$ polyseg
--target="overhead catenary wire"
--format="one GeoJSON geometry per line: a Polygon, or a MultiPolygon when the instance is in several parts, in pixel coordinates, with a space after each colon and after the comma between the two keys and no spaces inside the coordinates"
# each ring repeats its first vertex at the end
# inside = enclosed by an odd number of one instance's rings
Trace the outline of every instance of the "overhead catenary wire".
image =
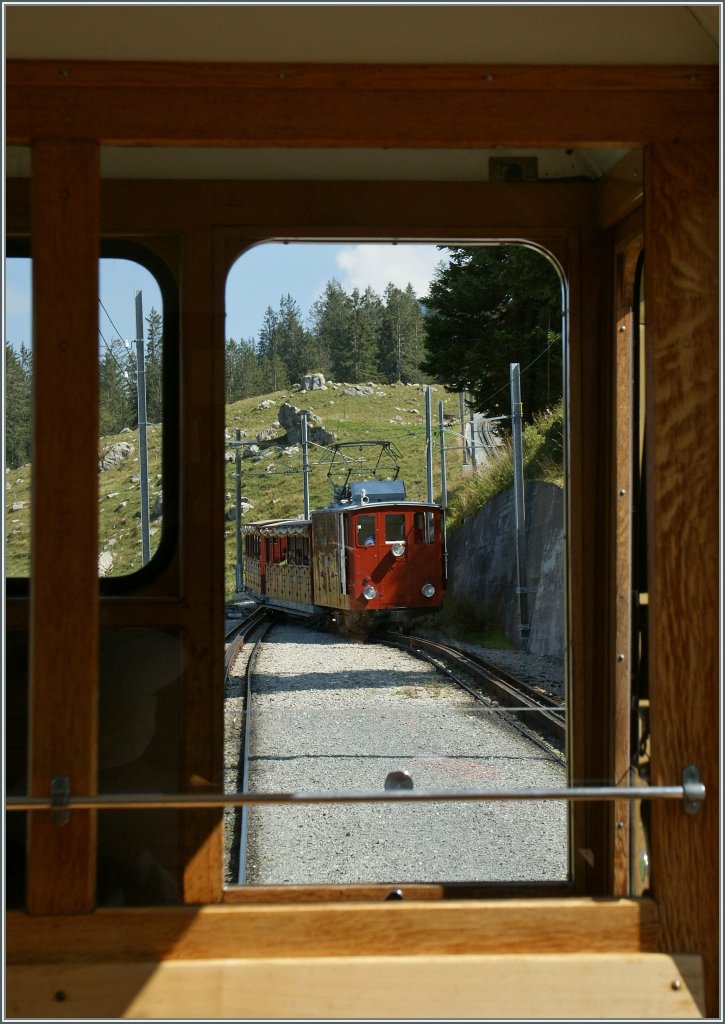
{"type": "Polygon", "coordinates": [[[99,297],[99,304],[109,321],[118,338],[121,340],[121,334],[111,317],[103,303],[99,297]]]}
{"type": "MultiPolygon", "coordinates": [[[[520,376],[527,372],[536,362],[550,351],[554,344],[556,339],[552,338],[545,348],[532,359],[527,366],[520,371],[520,376]]],[[[509,389],[510,385],[508,379],[507,382],[486,398],[481,404],[484,407],[488,406],[494,397],[504,391],[509,389]]]]}
{"type": "Polygon", "coordinates": [[[123,374],[127,372],[124,368],[119,362],[117,357],[113,350],[109,345],[99,326],[98,332],[108,353],[116,364],[120,372],[123,374]]]}

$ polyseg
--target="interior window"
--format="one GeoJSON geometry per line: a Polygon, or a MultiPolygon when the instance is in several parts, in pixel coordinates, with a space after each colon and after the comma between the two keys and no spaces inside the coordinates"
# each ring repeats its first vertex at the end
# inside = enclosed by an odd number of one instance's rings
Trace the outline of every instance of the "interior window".
{"type": "MultiPolygon", "coordinates": [[[[164,419],[164,338],[166,333],[164,299],[158,278],[141,262],[134,258],[108,255],[99,261],[99,310],[98,333],[99,384],[99,537],[98,570],[100,577],[121,577],[136,572],[149,562],[159,548],[165,521],[163,447],[164,419]]],[[[28,578],[30,571],[31,475],[31,400],[33,375],[32,310],[32,261],[29,255],[12,255],[12,249],[6,261],[7,303],[6,320],[5,443],[6,575],[10,578],[28,578]]]]}
{"type": "MultiPolygon", "coordinates": [[[[559,267],[538,248],[520,243],[428,244],[269,243],[246,251],[228,273],[226,300],[226,519],[238,526],[270,519],[309,519],[309,509],[326,509],[334,499],[349,501],[353,489],[330,491],[329,445],[348,441],[345,466],[351,481],[378,479],[379,490],[364,485],[372,504],[352,514],[351,532],[344,538],[337,529],[340,517],[329,515],[314,535],[309,556],[313,586],[330,597],[336,622],[347,616],[346,602],[357,583],[343,545],[372,546],[360,582],[364,600],[404,613],[410,595],[434,596],[426,561],[438,538],[445,542],[443,607],[426,624],[455,643],[471,645],[486,662],[547,696],[566,718],[566,437],[564,285],[559,267]],[[384,439],[400,454],[400,468],[365,464],[365,451],[354,443],[384,439]],[[375,503],[393,500],[439,505],[440,511],[401,512],[375,503]],[[406,541],[405,558],[390,559],[389,548],[406,541]],[[302,441],[301,412],[307,413],[307,450],[302,441]]],[[[226,862],[226,882],[248,885],[402,881],[494,883],[569,882],[569,807],[553,800],[547,806],[487,804],[470,810],[449,803],[457,838],[421,804],[395,808],[389,819],[397,835],[394,852],[374,850],[364,867],[352,848],[358,820],[368,822],[371,837],[390,808],[349,804],[301,813],[294,806],[250,807],[244,832],[250,871],[236,874],[233,851],[226,862]],[[267,851],[292,835],[309,850],[282,876],[267,851]],[[527,826],[527,849],[512,857],[507,839],[513,817],[527,826]],[[449,858],[436,866],[415,852],[429,843],[449,858]]],[[[455,750],[428,742],[385,745],[386,757],[364,746],[363,729],[349,737],[326,718],[330,708],[364,700],[366,645],[348,622],[357,639],[352,668],[340,659],[300,670],[304,633],[275,642],[288,647],[314,719],[328,722],[319,759],[311,731],[271,750],[250,745],[249,790],[381,789],[381,763],[410,768],[417,788],[473,789],[567,784],[566,749],[550,751],[533,724],[540,708],[511,713],[506,724],[530,748],[502,760],[491,753],[484,732],[496,719],[490,706],[461,711],[455,750]],[[343,757],[348,767],[340,772],[334,759],[343,757]]],[[[422,681],[419,665],[397,666],[394,685],[382,670],[373,688],[391,694],[390,716],[439,714],[444,701],[439,681],[422,681]]],[[[237,545],[234,525],[227,525],[227,600],[236,601],[237,545]]],[[[275,692],[268,677],[260,682],[261,701],[275,692]]],[[[235,710],[228,704],[228,725],[233,727],[235,710]]],[[[363,603],[351,613],[365,617],[363,603]]]]}

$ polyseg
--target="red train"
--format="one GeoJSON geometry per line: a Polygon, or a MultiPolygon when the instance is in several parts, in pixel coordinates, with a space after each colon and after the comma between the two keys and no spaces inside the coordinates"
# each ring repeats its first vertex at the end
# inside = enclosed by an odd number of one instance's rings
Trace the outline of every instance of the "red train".
{"type": "MultiPolygon", "coordinates": [[[[404,624],[414,617],[441,609],[445,584],[444,532],[440,505],[407,501],[404,483],[396,478],[353,480],[349,462],[344,481],[334,486],[334,501],[328,506],[312,511],[309,519],[262,521],[242,526],[244,541],[244,591],[266,604],[302,614],[327,613],[346,628],[357,630],[385,623],[404,624]]],[[[333,464],[327,476],[333,476],[335,460],[347,445],[334,445],[333,464]]],[[[388,442],[365,442],[352,445],[379,444],[390,453],[388,442]]]]}

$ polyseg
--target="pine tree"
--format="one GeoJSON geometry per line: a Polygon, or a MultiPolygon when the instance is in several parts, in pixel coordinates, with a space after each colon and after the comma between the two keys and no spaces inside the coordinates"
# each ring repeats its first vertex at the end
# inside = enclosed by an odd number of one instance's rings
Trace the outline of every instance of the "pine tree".
{"type": "Polygon", "coordinates": [[[473,395],[475,408],[490,415],[499,407],[507,408],[507,397],[499,393],[508,389],[510,362],[520,363],[524,415],[527,420],[561,398],[563,388],[561,338],[562,295],[560,281],[552,264],[540,253],[521,245],[449,248],[451,262],[437,271],[426,300],[426,356],[422,368],[452,391],[468,391],[473,395]]]}
{"type": "Polygon", "coordinates": [[[379,372],[378,359],[382,313],[382,301],[369,286],[362,295],[356,287],[353,291],[350,300],[351,315],[349,344],[345,366],[348,372],[344,375],[356,383],[365,380],[378,378],[379,372]]]}
{"type": "Polygon", "coordinates": [[[258,348],[259,356],[260,381],[265,392],[275,392],[287,387],[289,383],[289,379],[286,366],[281,356],[280,347],[281,336],[279,318],[271,307],[267,307],[262,327],[260,331],[258,348]]]}
{"type": "Polygon", "coordinates": [[[261,379],[261,369],[254,341],[252,339],[237,341],[231,338],[226,342],[226,362],[225,389],[226,403],[231,404],[245,398],[264,393],[264,388],[261,379]]]}
{"type": "Polygon", "coordinates": [[[351,323],[351,304],[350,299],[338,281],[334,279],[327,283],[322,297],[314,303],[310,313],[310,319],[314,341],[316,368],[324,373],[333,375],[336,380],[346,379],[346,362],[350,343],[351,323]]]}
{"type": "Polygon", "coordinates": [[[239,398],[244,398],[262,394],[264,389],[261,382],[259,360],[255,344],[252,339],[240,341],[239,346],[238,362],[239,398]]]}
{"type": "Polygon", "coordinates": [[[99,432],[101,437],[120,432],[125,427],[135,424],[137,418],[135,390],[130,387],[124,363],[124,355],[126,351],[119,340],[115,339],[105,350],[99,362],[99,432]]]}
{"type": "Polygon", "coordinates": [[[16,468],[29,462],[31,457],[31,397],[32,361],[30,352],[23,346],[19,355],[6,339],[5,350],[5,457],[8,468],[16,468]]]}
{"type": "Polygon", "coordinates": [[[147,319],[147,337],[145,347],[145,380],[147,415],[147,421],[151,423],[161,423],[163,414],[162,403],[162,369],[163,347],[163,323],[161,315],[153,306],[147,319]]]}
{"type": "Polygon", "coordinates": [[[275,326],[276,338],[275,351],[284,364],[289,381],[299,382],[304,374],[311,369],[313,346],[312,335],[302,325],[300,308],[291,295],[287,294],[281,298],[275,326]]]}
{"type": "Polygon", "coordinates": [[[239,373],[240,351],[240,346],[232,337],[226,340],[225,349],[225,403],[228,405],[238,401],[241,396],[241,383],[239,373]]]}
{"type": "Polygon", "coordinates": [[[386,381],[390,383],[401,381],[405,383],[411,383],[420,378],[420,364],[425,355],[424,338],[424,321],[419,302],[410,283],[404,291],[389,282],[384,293],[384,309],[382,317],[380,348],[380,365],[386,381]]]}

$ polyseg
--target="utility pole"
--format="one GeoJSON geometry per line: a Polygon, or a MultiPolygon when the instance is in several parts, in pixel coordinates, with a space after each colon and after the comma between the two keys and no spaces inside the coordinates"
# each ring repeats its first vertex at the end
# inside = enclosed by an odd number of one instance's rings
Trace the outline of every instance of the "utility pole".
{"type": "Polygon", "coordinates": [[[426,387],[425,393],[426,433],[426,472],[427,494],[427,503],[433,503],[432,447],[432,429],[431,406],[431,396],[430,387],[426,387]]]}
{"type": "Polygon", "coordinates": [[[147,418],[145,376],[144,333],[142,299],[142,291],[135,291],[136,333],[137,387],[137,397],[139,432],[140,490],[142,545],[142,564],[147,564],[150,559],[150,538],[149,515],[147,439],[147,418]]]}
{"type": "Polygon", "coordinates": [[[439,399],[438,408],[439,438],[441,473],[441,506],[444,511],[447,507],[447,484],[445,444],[443,414],[444,416],[444,403],[439,399]]]}
{"type": "Polygon", "coordinates": [[[446,527],[447,493],[446,454],[444,431],[444,422],[443,418],[444,410],[444,403],[439,399],[438,408],[439,432],[441,470],[441,524],[443,540],[444,574],[444,579],[448,580],[448,561],[446,527]]]}
{"type": "Polygon", "coordinates": [[[522,649],[528,651],[529,634],[526,541],[525,510],[522,434],[522,410],[520,386],[520,363],[510,363],[510,374],[511,406],[513,451],[513,468],[517,569],[517,587],[519,614],[519,631],[522,649]]]}
{"type": "Polygon", "coordinates": [[[472,405],[470,411],[471,450],[471,457],[472,465],[475,471],[477,465],[477,451],[475,433],[475,426],[474,422],[475,416],[474,410],[472,405]]]}
{"type": "Polygon", "coordinates": [[[467,453],[465,417],[464,393],[462,390],[459,394],[459,407],[460,413],[461,435],[463,447],[463,466],[467,466],[467,453]]]}
{"type": "MultiPolygon", "coordinates": [[[[241,593],[243,586],[242,553],[241,532],[241,446],[239,443],[236,448],[235,457],[235,490],[236,524],[236,592],[241,593]]],[[[237,442],[241,442],[241,429],[237,428],[235,432],[235,437],[237,442]]]]}
{"type": "Polygon", "coordinates": [[[303,461],[303,489],[304,511],[304,519],[309,521],[310,517],[309,478],[308,443],[307,418],[307,413],[303,411],[300,418],[301,428],[301,434],[303,461]]]}

